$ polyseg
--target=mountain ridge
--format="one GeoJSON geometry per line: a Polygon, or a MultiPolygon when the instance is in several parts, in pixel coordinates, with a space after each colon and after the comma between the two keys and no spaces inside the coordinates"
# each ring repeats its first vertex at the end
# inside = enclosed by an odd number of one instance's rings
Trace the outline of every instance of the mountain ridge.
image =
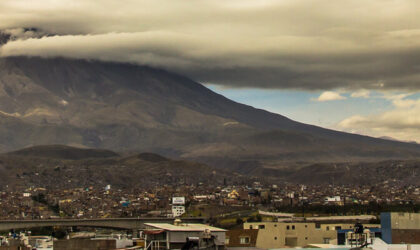
{"type": "Polygon", "coordinates": [[[29,146],[47,144],[79,145],[91,148],[102,148],[119,151],[151,152],[178,158],[184,158],[207,162],[225,161],[226,165],[216,164],[225,168],[231,160],[242,162],[259,162],[255,165],[277,164],[300,161],[312,162],[327,161],[348,161],[420,158],[420,145],[385,140],[326,129],[293,121],[286,117],[232,101],[185,77],[165,70],[133,64],[62,58],[9,57],[0,59],[0,151],[9,151],[29,146]]]}

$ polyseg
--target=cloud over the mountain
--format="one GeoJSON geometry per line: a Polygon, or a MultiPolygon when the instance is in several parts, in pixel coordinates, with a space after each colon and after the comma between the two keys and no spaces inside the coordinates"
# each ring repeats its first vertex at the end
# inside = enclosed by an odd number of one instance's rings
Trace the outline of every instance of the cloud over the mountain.
{"type": "Polygon", "coordinates": [[[411,94],[400,94],[398,95],[389,95],[384,97],[392,102],[394,108],[378,114],[366,116],[355,115],[346,119],[345,119],[338,124],[338,128],[345,131],[370,135],[375,136],[387,136],[407,141],[415,141],[420,142],[420,99],[412,98],[407,98],[411,94]]]}
{"type": "Polygon", "coordinates": [[[346,97],[341,95],[340,93],[332,91],[326,91],[322,93],[321,94],[317,99],[316,97],[315,101],[323,102],[330,101],[342,100],[346,99],[346,97]]]}
{"type": "Polygon", "coordinates": [[[100,1],[92,0],[57,1],[52,0],[1,0],[0,5],[0,30],[11,30],[18,31],[23,28],[36,28],[49,36],[39,37],[39,33],[32,35],[27,33],[1,47],[1,56],[22,55],[63,56],[132,62],[163,67],[185,74],[199,81],[238,87],[247,86],[269,88],[322,89],[329,90],[338,88],[355,89],[395,89],[420,90],[420,17],[418,13],[420,2],[413,0],[394,1],[390,0],[363,1],[359,0],[332,1],[326,0],[263,0],[259,1],[241,0],[224,1],[218,0],[152,0],[104,0],[100,1]]]}

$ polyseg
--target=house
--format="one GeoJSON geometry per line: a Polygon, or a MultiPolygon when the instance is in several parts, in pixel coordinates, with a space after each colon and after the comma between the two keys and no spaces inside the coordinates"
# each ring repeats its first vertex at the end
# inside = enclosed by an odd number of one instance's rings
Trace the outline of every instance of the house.
{"type": "Polygon", "coordinates": [[[201,249],[203,248],[208,249],[223,249],[225,245],[225,238],[226,230],[219,228],[213,227],[203,224],[185,224],[180,222],[180,220],[175,220],[175,224],[161,223],[145,223],[146,229],[143,233],[145,236],[145,244],[147,249],[182,249],[186,247],[191,247],[195,246],[201,249]]]}

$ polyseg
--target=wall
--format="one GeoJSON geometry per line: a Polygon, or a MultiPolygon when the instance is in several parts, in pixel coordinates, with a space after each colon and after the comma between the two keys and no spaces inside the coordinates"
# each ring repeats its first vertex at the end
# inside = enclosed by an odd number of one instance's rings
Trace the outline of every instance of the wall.
{"type": "Polygon", "coordinates": [[[402,244],[406,243],[411,244],[420,244],[420,229],[416,230],[412,229],[395,229],[397,230],[392,230],[392,240],[393,244],[402,244]]]}
{"type": "Polygon", "coordinates": [[[382,236],[382,240],[387,243],[390,244],[392,243],[392,239],[391,222],[391,213],[381,213],[381,222],[382,236]]]}
{"type": "Polygon", "coordinates": [[[391,225],[392,229],[420,229],[420,213],[391,213],[391,225]]]}
{"type": "Polygon", "coordinates": [[[382,213],[381,217],[382,237],[385,242],[389,244],[396,244],[405,243],[416,244],[420,244],[420,213],[382,213]]]}
{"type": "Polygon", "coordinates": [[[114,239],[102,239],[98,240],[84,239],[72,239],[68,240],[58,240],[54,241],[54,250],[76,250],[74,249],[83,250],[112,250],[116,249],[116,240],[114,239]]]}
{"type": "MultiPolygon", "coordinates": [[[[299,247],[303,247],[309,244],[323,244],[325,239],[329,239],[329,243],[333,244],[337,244],[337,234],[336,227],[340,227],[342,229],[352,229],[354,225],[352,224],[321,224],[319,228],[317,228],[315,223],[304,223],[300,222],[296,223],[270,222],[262,222],[258,223],[244,223],[244,229],[259,229],[256,245],[256,247],[263,248],[270,248],[299,247]]],[[[365,226],[378,227],[380,225],[367,225],[365,226]]]]}
{"type": "MultiPolygon", "coordinates": [[[[173,231],[175,232],[168,232],[169,236],[169,241],[172,242],[182,242],[182,243],[186,242],[186,238],[189,237],[198,237],[202,238],[203,234],[203,232],[179,232],[173,231]]],[[[225,232],[211,232],[212,235],[216,236],[218,242],[225,242],[225,232]]]]}
{"type": "Polygon", "coordinates": [[[15,246],[0,246],[0,250],[32,250],[29,247],[15,246]]]}
{"type": "Polygon", "coordinates": [[[229,243],[225,246],[230,247],[255,247],[259,230],[255,229],[235,229],[233,230],[229,230],[226,234],[226,238],[229,238],[229,243]],[[243,237],[249,237],[250,241],[248,244],[241,244],[240,242],[240,238],[243,237]]]}

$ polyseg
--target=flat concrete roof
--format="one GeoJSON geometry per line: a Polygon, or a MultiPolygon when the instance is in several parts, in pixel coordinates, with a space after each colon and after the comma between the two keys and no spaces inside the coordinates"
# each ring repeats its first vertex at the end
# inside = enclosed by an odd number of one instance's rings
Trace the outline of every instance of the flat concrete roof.
{"type": "Polygon", "coordinates": [[[144,225],[152,227],[158,229],[169,231],[192,232],[193,230],[194,232],[199,231],[204,231],[207,229],[211,231],[212,232],[226,232],[227,230],[210,226],[203,224],[197,224],[191,223],[185,224],[181,224],[178,226],[172,225],[174,224],[164,223],[145,223],[144,225]]]}

